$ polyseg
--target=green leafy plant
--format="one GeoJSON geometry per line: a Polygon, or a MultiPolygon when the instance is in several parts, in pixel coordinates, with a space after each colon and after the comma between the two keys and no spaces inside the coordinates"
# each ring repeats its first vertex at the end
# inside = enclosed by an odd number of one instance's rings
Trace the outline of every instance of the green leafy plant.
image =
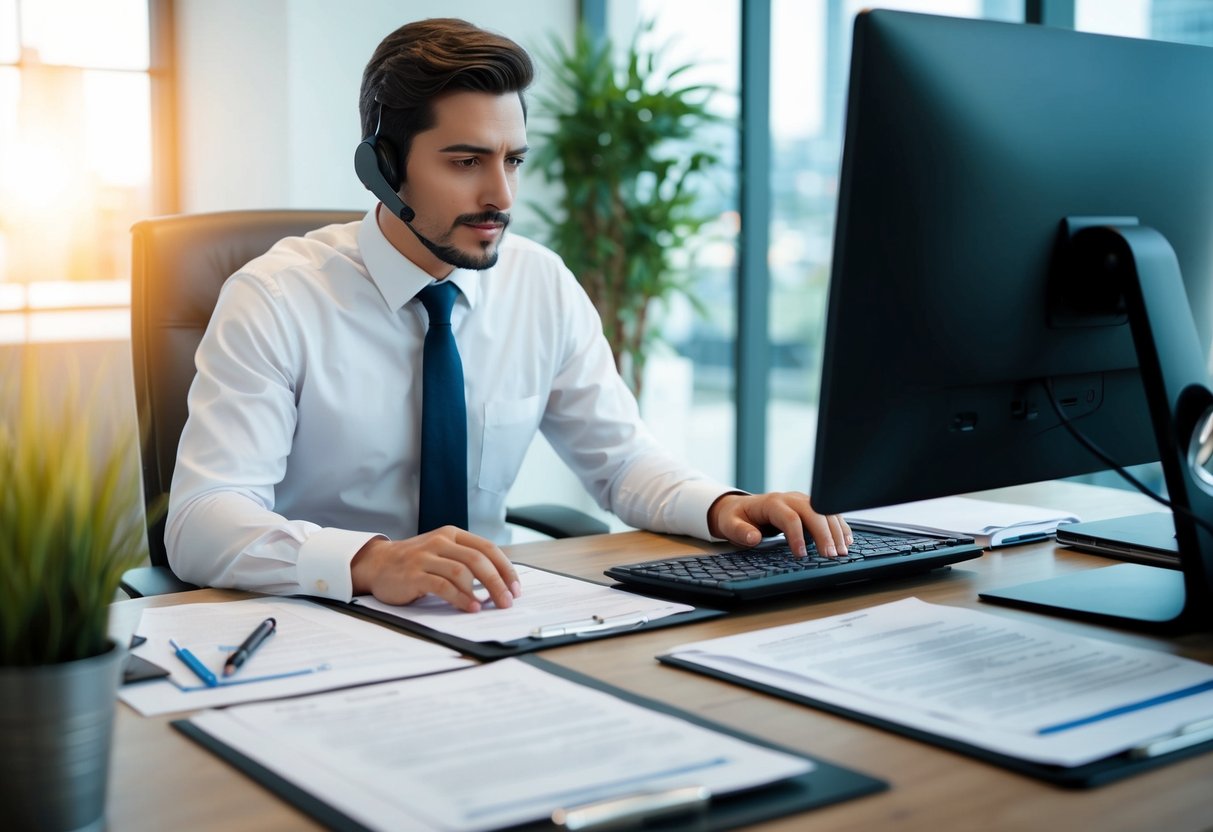
{"type": "MultiPolygon", "coordinates": [[[[108,610],[124,571],[139,564],[144,556],[141,492],[136,467],[127,462],[136,453],[134,436],[99,437],[87,407],[82,407],[77,384],[69,384],[61,406],[53,409],[38,390],[38,376],[32,359],[24,359],[18,380],[11,377],[0,388],[4,399],[0,414],[0,576],[0,666],[25,666],[58,663],[91,657],[108,650],[108,610]]],[[[85,402],[97,402],[96,391],[85,402]]]]}
{"type": "Polygon", "coordinates": [[[539,133],[541,141],[533,159],[548,180],[563,186],[557,211],[533,205],[548,226],[548,244],[560,254],[586,290],[598,310],[618,367],[638,394],[648,348],[655,337],[649,317],[651,303],[681,293],[697,306],[687,275],[674,267],[672,255],[711,218],[697,211],[695,185],[720,161],[711,149],[695,146],[698,131],[719,119],[707,107],[714,88],[708,85],[675,86],[679,77],[694,65],[684,64],[666,72],[660,68],[664,46],[650,51],[640,47],[638,39],[652,28],[645,23],[617,65],[612,42],[580,30],[570,48],[555,40],[544,62],[554,79],[553,91],[537,102],[555,126],[539,133]]]}

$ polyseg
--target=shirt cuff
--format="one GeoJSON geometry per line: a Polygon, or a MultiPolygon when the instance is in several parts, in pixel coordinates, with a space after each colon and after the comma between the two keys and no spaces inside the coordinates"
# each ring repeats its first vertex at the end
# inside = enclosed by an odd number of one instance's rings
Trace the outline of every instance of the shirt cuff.
{"type": "Polygon", "coordinates": [[[300,549],[296,567],[296,573],[301,592],[308,595],[346,602],[352,600],[352,580],[350,564],[354,556],[369,539],[384,536],[375,533],[359,532],[333,528],[322,528],[307,539],[300,549]]]}
{"type": "Polygon", "coordinates": [[[676,521],[679,528],[685,529],[684,533],[706,541],[719,542],[725,538],[713,537],[710,532],[708,521],[708,512],[713,503],[722,496],[729,494],[743,494],[748,493],[732,488],[723,487],[718,483],[707,480],[688,482],[680,485],[677,507],[675,511],[676,521]]]}

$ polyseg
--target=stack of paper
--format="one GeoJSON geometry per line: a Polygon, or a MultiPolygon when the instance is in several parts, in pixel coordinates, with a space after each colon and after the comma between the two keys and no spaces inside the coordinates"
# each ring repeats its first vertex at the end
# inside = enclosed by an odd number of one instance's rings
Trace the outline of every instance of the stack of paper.
{"type": "Polygon", "coordinates": [[[919,532],[947,536],[969,536],[987,548],[1037,541],[1053,536],[1059,523],[1079,522],[1080,518],[1073,514],[1036,506],[996,502],[964,497],[946,497],[848,513],[845,518],[851,522],[899,531],[919,532]]]}
{"type": "Polygon", "coordinates": [[[147,640],[132,653],[170,671],[170,677],[122,687],[120,698],[145,716],[298,694],[457,669],[472,663],[451,649],[405,635],[301,599],[283,598],[261,598],[230,602],[181,605],[145,609],[136,632],[147,640]],[[224,661],[249,633],[268,616],[277,619],[277,630],[237,674],[229,679],[222,677],[224,661]],[[171,647],[170,638],[190,650],[204,668],[223,681],[213,688],[202,683],[171,647]]]}
{"type": "Polygon", "coordinates": [[[688,723],[508,658],[498,663],[404,682],[394,682],[296,699],[207,711],[190,718],[191,736],[205,735],[269,770],[366,828],[395,830],[436,829],[476,832],[547,819],[557,809],[606,799],[651,796],[692,785],[714,796],[745,790],[812,771],[812,761],[688,723]]]}
{"type": "Polygon", "coordinates": [[[850,613],[683,645],[659,659],[807,700],[832,705],[866,717],[1025,760],[1056,766],[1076,766],[1128,751],[1146,757],[1175,744],[1208,739],[1213,726],[1213,667],[1169,654],[1058,632],[1050,628],[970,610],[930,604],[911,598],[850,613]]]}

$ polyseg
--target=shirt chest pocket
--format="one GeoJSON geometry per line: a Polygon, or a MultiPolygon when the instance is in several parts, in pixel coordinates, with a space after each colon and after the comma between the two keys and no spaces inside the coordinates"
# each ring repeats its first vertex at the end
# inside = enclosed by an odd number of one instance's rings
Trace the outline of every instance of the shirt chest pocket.
{"type": "Polygon", "coordinates": [[[544,397],[537,395],[521,399],[485,402],[485,414],[478,488],[495,493],[505,493],[513,484],[542,417],[544,397]]]}

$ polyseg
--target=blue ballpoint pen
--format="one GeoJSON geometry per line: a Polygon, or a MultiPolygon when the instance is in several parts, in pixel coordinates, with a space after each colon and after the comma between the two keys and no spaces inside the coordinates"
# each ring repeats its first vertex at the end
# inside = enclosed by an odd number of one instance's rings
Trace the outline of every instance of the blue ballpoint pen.
{"type": "Polygon", "coordinates": [[[192,652],[178,644],[173,638],[169,641],[179,659],[208,687],[215,687],[219,685],[218,679],[192,652]]]}

